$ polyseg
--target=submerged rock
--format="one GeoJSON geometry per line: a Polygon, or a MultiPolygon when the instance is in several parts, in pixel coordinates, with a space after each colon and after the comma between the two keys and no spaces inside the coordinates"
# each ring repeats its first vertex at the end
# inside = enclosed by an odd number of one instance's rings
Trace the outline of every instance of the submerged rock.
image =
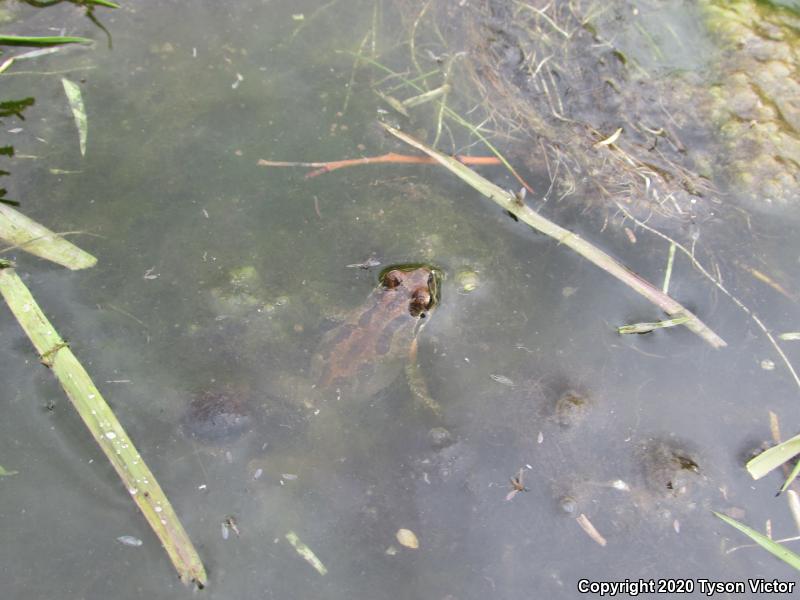
{"type": "Polygon", "coordinates": [[[247,396],[229,391],[208,390],[194,396],[182,421],[182,428],[186,435],[206,443],[223,443],[233,441],[245,433],[251,426],[252,418],[248,411],[247,396]]]}

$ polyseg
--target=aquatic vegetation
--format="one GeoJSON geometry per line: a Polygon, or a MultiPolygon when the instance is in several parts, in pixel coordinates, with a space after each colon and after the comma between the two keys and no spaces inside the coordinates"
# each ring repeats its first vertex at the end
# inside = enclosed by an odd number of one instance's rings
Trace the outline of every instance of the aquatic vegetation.
{"type": "Polygon", "coordinates": [[[703,3],[707,25],[725,50],[716,66],[717,80],[710,90],[709,115],[718,130],[724,151],[720,157],[724,174],[754,209],[773,210],[795,205],[800,185],[800,104],[796,101],[800,94],[800,85],[797,75],[800,70],[800,42],[797,18],[753,0],[722,2],[708,0],[703,3]]]}
{"type": "Polygon", "coordinates": [[[152,472],[86,371],[43,313],[23,282],[11,267],[0,264],[0,293],[34,346],[41,361],[50,369],[61,385],[93,437],[115,469],[133,500],[163,544],[182,580],[203,587],[206,582],[206,573],[198,554],[152,472]]]}
{"type": "Polygon", "coordinates": [[[766,550],[781,560],[785,562],[800,572],[800,556],[789,549],[755,530],[724,514],[714,511],[715,515],[722,520],[743,533],[766,550]]]}
{"type": "Polygon", "coordinates": [[[623,266],[603,251],[574,233],[570,232],[531,209],[517,196],[503,190],[456,160],[444,155],[409,136],[387,125],[383,125],[390,133],[431,156],[467,183],[535,229],[555,239],[624,283],[670,315],[687,319],[681,323],[715,348],[725,347],[726,342],[692,313],[648,282],[623,266]]]}
{"type": "MultiPolygon", "coordinates": [[[[789,461],[800,453],[800,434],[792,438],[774,446],[748,461],[747,466],[748,471],[755,480],[760,479],[775,469],[789,461]]],[[[798,461],[787,478],[780,491],[784,492],[800,473],[800,461],[798,461]]]]}

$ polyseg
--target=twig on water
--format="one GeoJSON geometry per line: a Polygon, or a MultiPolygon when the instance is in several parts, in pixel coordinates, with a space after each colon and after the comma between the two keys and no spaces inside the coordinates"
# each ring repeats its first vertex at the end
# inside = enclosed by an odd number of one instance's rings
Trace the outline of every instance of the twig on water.
{"type": "MultiPolygon", "coordinates": [[[[371,164],[437,164],[436,160],[430,157],[405,155],[394,153],[388,153],[383,155],[336,161],[322,162],[299,162],[273,161],[261,159],[257,162],[258,166],[279,167],[305,167],[316,169],[306,174],[305,178],[312,178],[337,169],[360,165],[371,164]]],[[[497,157],[475,156],[457,156],[453,159],[465,165],[498,165],[502,162],[497,157]]]]}
{"type": "Polygon", "coordinates": [[[578,235],[552,222],[531,209],[517,196],[504,190],[452,158],[440,153],[412,137],[384,123],[384,128],[394,136],[429,155],[468,184],[530,226],[564,244],[597,266],[614,276],[673,317],[685,316],[687,319],[684,325],[715,348],[727,346],[726,342],[689,310],[638,275],[625,267],[610,256],[578,235]]]}

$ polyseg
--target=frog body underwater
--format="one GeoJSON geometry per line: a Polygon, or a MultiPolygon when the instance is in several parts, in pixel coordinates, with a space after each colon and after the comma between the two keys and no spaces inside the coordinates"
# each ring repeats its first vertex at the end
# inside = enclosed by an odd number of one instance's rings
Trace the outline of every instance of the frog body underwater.
{"type": "Polygon", "coordinates": [[[438,304],[440,275],[435,268],[421,265],[400,265],[387,268],[380,274],[378,287],[372,291],[364,303],[349,313],[341,324],[326,333],[317,348],[312,359],[312,379],[321,391],[335,390],[340,394],[362,397],[371,397],[389,385],[397,376],[406,362],[415,359],[417,334],[428,320],[438,304]]]}

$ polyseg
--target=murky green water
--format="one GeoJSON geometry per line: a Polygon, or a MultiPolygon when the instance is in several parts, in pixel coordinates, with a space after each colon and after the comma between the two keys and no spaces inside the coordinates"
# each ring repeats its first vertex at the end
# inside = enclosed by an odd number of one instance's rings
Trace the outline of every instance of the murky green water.
{"type": "MultiPolygon", "coordinates": [[[[99,257],[97,268],[73,274],[20,253],[11,253],[31,290],[101,388],[174,504],[209,571],[208,598],[477,598],[576,597],[576,581],[671,577],[725,580],[796,577],[790,568],[759,549],[725,550],[748,542],[709,512],[729,511],[758,529],[769,519],[776,538],[798,533],[783,498],[772,498],[779,476],[754,483],[741,466],[749,451],[770,438],[768,410],[778,414],[785,438],[796,433],[798,390],[774,351],[752,321],[678,255],[669,291],[723,336],[730,347],[716,352],[682,327],[629,338],[616,335],[616,325],[661,318],[657,310],[572,252],[514,222],[450,175],[432,167],[365,166],[304,180],[302,170],[259,168],[258,159],[315,161],[406,151],[377,131],[374,119],[387,107],[370,89],[384,74],[361,66],[351,84],[352,55],[375,22],[378,26],[377,51],[396,62],[406,36],[388,3],[356,2],[138,2],[99,15],[113,36],[113,50],[74,6],[22,12],[17,34],[59,27],[100,40],[95,48],[72,47],[19,65],[2,77],[3,97],[36,97],[23,122],[3,120],[18,154],[6,185],[25,213],[58,231],[86,231],[70,238],[99,257]],[[441,303],[420,335],[419,365],[441,416],[416,403],[403,376],[371,398],[327,397],[317,411],[305,407],[311,355],[325,331],[369,297],[378,273],[345,267],[372,256],[387,264],[425,261],[445,271],[441,303]],[[182,426],[191,397],[222,392],[242,398],[249,423],[244,434],[210,443],[191,438],[182,426]],[[80,83],[89,118],[88,151],[82,159],[60,76],[80,83]],[[322,577],[283,538],[293,529],[329,569],[322,577]],[[600,547],[575,521],[583,513],[608,542],[600,547]],[[394,537],[400,527],[416,532],[420,548],[404,549],[394,537]],[[469,294],[460,289],[458,273],[477,271],[479,286],[469,294]],[[699,474],[667,469],[675,457],[697,462],[699,474]],[[505,501],[520,468],[527,490],[505,501]],[[573,407],[558,398],[571,389],[583,399],[573,407]],[[451,438],[438,444],[429,431],[444,427],[451,438]],[[222,527],[232,515],[240,533],[222,527]]],[[[54,380],[42,367],[8,311],[0,311],[0,465],[20,473],[0,480],[0,575],[5,598],[186,597],[160,547],[54,380]],[[141,547],[122,544],[120,535],[141,539],[141,547]]],[[[719,264],[726,284],[777,333],[799,329],[797,304],[751,276],[741,265],[767,272],[793,291],[800,265],[796,203],[776,217],[753,214],[704,222],[696,248],[699,259],[719,264]]],[[[643,276],[661,283],[668,245],[638,228],[635,246],[621,229],[606,229],[574,199],[542,206],[542,213],[592,240],[643,276]]],[[[646,69],[705,69],[695,54],[714,44],[671,7],[670,31],[692,33],[696,50],[664,55],[668,42],[637,57],[646,69]]],[[[642,25],[656,42],[669,39],[650,3],[641,3],[642,25]]],[[[548,187],[547,173],[524,173],[538,191],[548,187]]],[[[509,188],[513,181],[491,166],[481,171],[509,188]]],[[[403,123],[411,131],[436,123],[422,119],[403,123]]],[[[788,358],[800,361],[798,350],[786,342],[788,358]]]]}

